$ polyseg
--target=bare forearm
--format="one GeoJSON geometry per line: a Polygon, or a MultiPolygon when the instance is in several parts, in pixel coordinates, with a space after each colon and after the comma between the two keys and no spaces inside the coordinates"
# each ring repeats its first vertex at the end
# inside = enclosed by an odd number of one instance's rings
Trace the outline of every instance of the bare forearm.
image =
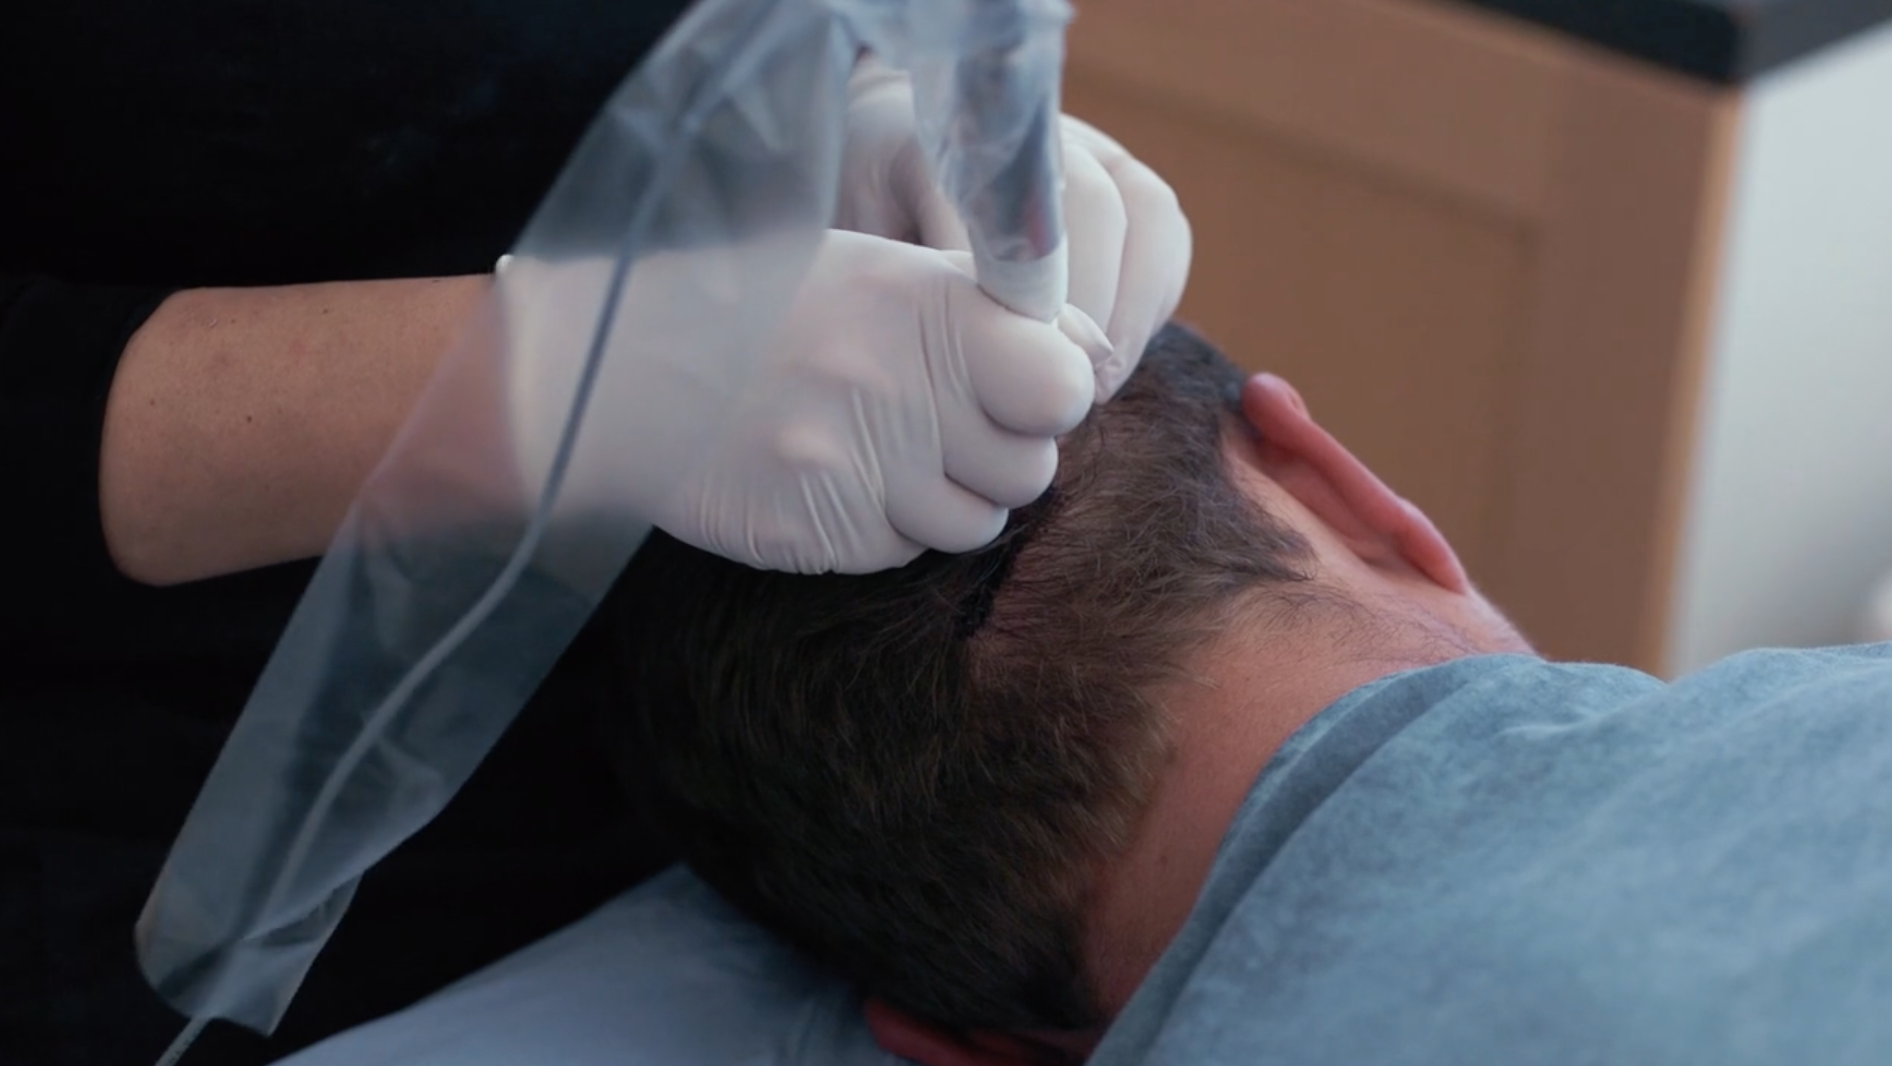
{"type": "Polygon", "coordinates": [[[358,488],[413,407],[432,372],[474,313],[490,279],[476,276],[241,289],[204,289],[181,292],[166,301],[129,342],[114,379],[106,413],[100,472],[100,505],[107,545],[124,574],[152,584],[172,584],[321,553],[358,488]]]}

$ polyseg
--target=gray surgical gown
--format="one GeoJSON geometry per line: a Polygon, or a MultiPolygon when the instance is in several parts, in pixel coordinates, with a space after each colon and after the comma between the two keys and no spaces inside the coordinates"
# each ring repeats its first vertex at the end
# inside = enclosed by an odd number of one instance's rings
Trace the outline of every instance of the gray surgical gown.
{"type": "Polygon", "coordinates": [[[1620,668],[1488,656],[1393,676],[1349,694],[1301,729],[1264,769],[1228,834],[1193,915],[1100,1047],[1093,1066],[1249,1064],[1792,1064],[1892,1064],[1892,645],[1848,649],[1744,654],[1673,684],[1620,668]]]}

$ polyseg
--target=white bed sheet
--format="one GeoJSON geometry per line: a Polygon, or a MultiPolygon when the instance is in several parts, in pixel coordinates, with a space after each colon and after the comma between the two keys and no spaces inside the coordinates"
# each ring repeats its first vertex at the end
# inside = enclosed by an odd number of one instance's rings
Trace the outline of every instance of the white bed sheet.
{"type": "Polygon", "coordinates": [[[902,1061],[877,1048],[866,1028],[850,985],[822,970],[740,915],[686,871],[674,868],[612,901],[582,920],[458,982],[402,1012],[338,1035],[284,1061],[293,1066],[894,1066],[902,1061]]]}

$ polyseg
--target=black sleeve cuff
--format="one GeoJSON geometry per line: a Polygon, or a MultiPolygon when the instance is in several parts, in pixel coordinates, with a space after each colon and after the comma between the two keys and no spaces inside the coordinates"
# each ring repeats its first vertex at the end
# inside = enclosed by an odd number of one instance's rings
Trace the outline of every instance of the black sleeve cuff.
{"type": "Polygon", "coordinates": [[[102,531],[99,506],[99,464],[106,403],[120,356],[129,338],[173,290],[165,288],[70,285],[43,278],[0,278],[0,453],[5,462],[6,520],[0,523],[0,573],[10,594],[0,600],[0,625],[44,623],[63,613],[62,604],[97,600],[95,594],[127,582],[110,559],[102,531]]]}

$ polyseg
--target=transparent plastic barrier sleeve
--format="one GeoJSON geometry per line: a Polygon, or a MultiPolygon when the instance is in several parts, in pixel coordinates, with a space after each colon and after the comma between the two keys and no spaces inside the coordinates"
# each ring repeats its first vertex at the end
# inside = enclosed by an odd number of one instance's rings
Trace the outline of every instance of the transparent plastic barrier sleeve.
{"type": "Polygon", "coordinates": [[[1001,303],[1029,317],[1048,321],[1065,303],[1069,281],[1060,192],[1063,184],[1059,129],[1059,89],[1064,53],[1063,29],[1071,14],[1062,0],[915,3],[909,57],[892,56],[913,78],[919,132],[942,186],[966,222],[980,285],[1001,303]]]}
{"type": "Polygon", "coordinates": [[[486,305],[356,499],[181,830],[137,927],[137,950],[148,981],[193,1022],[166,1057],[175,1058],[209,1017],[272,1031],[368,869],[442,810],[510,723],[645,537],[644,505],[672,485],[717,425],[699,414],[730,395],[788,307],[833,214],[849,72],[862,48],[914,71],[924,145],[971,231],[981,283],[1008,305],[1048,319],[1065,300],[1055,115],[1067,8],[1061,0],[702,0],[607,103],[525,231],[486,305]],[[624,492],[582,491],[607,481],[624,492]]]}

